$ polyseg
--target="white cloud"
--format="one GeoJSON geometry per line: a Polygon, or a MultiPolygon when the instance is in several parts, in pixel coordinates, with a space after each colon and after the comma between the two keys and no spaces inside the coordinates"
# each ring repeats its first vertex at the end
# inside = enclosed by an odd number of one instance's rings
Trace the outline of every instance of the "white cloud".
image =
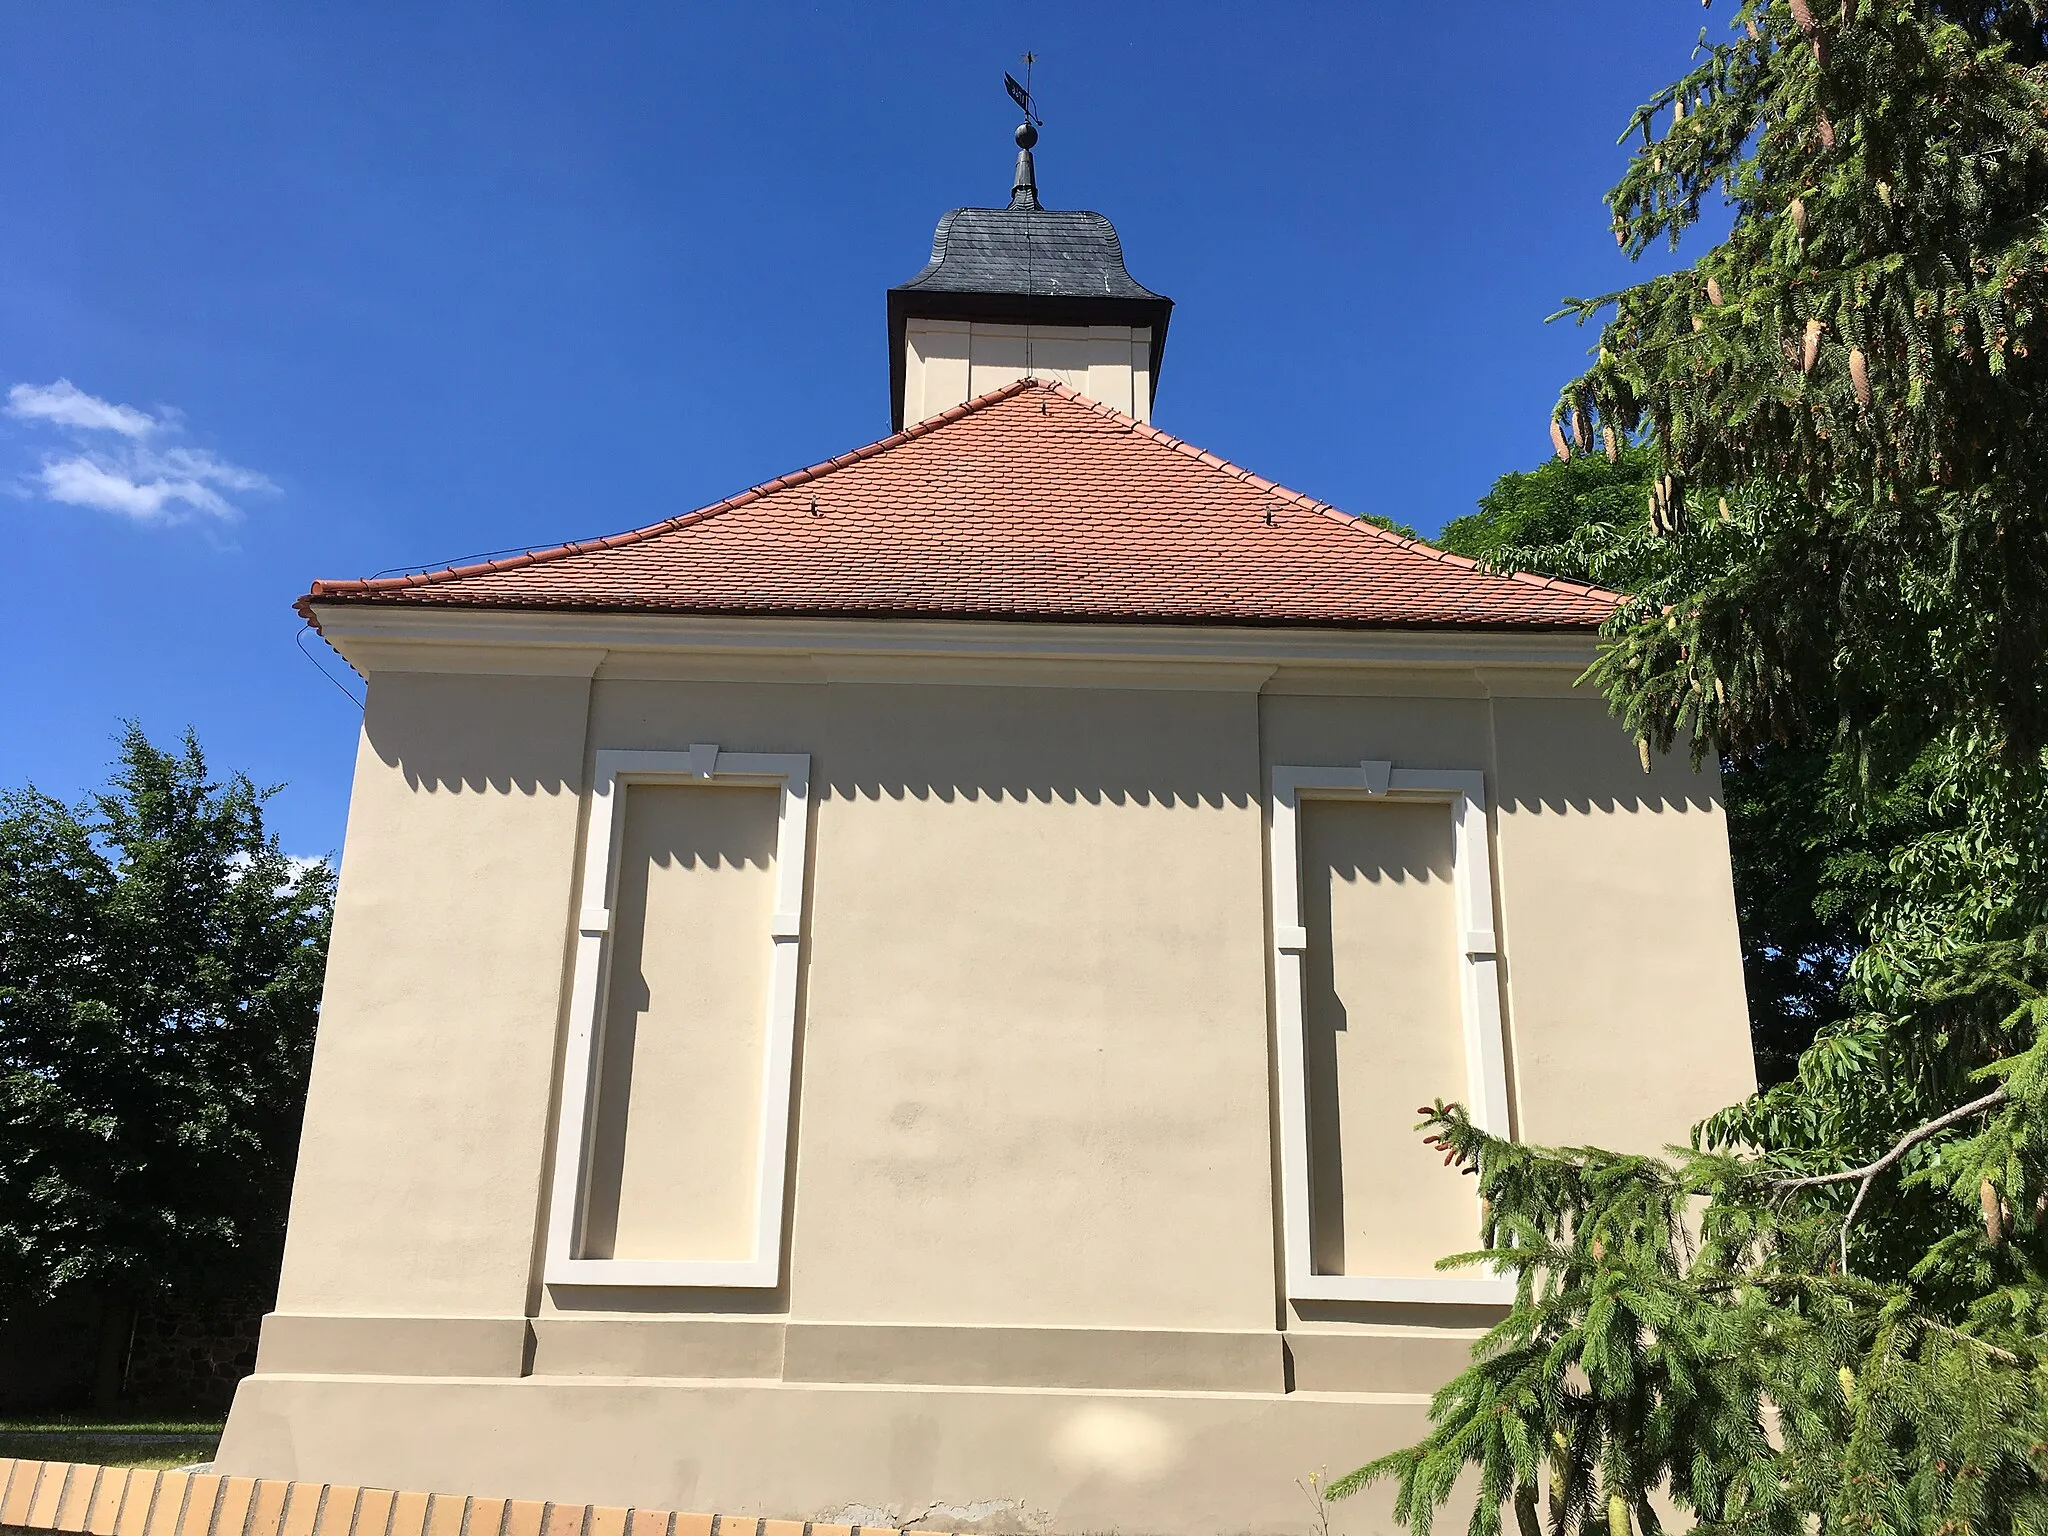
{"type": "Polygon", "coordinates": [[[136,440],[148,436],[163,424],[156,418],[134,407],[113,403],[78,389],[70,380],[61,378],[46,387],[20,383],[9,388],[6,413],[18,419],[44,421],[56,425],[94,431],[111,431],[136,440]]]}
{"type": "Polygon", "coordinates": [[[177,521],[196,512],[231,521],[240,511],[219,492],[275,491],[275,484],[259,473],[225,461],[205,451],[176,448],[161,452],[138,448],[114,455],[92,451],[45,459],[36,478],[43,496],[53,502],[114,512],[144,522],[177,521]]]}
{"type": "MultiPolygon", "coordinates": [[[[284,876],[277,889],[280,894],[317,869],[334,867],[329,856],[304,857],[286,854],[284,876]]],[[[227,860],[228,866],[239,873],[253,865],[254,860],[246,850],[236,850],[227,860]]]]}
{"type": "Polygon", "coordinates": [[[62,504],[111,512],[143,523],[175,523],[199,515],[232,522],[241,511],[224,493],[275,492],[278,487],[260,472],[232,463],[207,450],[175,446],[152,447],[145,438],[177,435],[183,428],[183,413],[161,406],[154,414],[96,397],[61,379],[47,386],[16,384],[7,391],[5,411],[11,417],[71,434],[77,446],[43,456],[40,468],[21,485],[20,494],[62,504]],[[130,441],[106,448],[86,444],[82,434],[112,432],[130,441]]]}

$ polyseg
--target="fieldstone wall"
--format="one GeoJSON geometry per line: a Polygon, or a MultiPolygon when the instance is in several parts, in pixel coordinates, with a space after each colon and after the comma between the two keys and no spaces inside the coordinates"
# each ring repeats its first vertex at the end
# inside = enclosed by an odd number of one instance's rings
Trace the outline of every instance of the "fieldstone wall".
{"type": "Polygon", "coordinates": [[[127,1358],[122,1394],[123,1403],[150,1410],[225,1413],[239,1381],[254,1370],[260,1321],[267,1308],[263,1301],[243,1299],[200,1303],[157,1302],[147,1306],[136,1320],[127,1358]]]}

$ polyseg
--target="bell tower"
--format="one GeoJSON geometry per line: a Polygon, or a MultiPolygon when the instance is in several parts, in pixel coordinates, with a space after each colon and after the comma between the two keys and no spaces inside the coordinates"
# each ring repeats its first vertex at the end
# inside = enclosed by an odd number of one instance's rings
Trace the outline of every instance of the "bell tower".
{"type": "Polygon", "coordinates": [[[1141,421],[1149,421],[1172,301],[1141,286],[1127,272],[1115,227],[1099,212],[1045,209],[1039,200],[1033,151],[1040,135],[1028,116],[1015,132],[1018,149],[1009,204],[1001,208],[957,207],[940,218],[928,264],[908,281],[887,291],[893,427],[899,429],[1025,376],[1054,379],[1141,421]]]}

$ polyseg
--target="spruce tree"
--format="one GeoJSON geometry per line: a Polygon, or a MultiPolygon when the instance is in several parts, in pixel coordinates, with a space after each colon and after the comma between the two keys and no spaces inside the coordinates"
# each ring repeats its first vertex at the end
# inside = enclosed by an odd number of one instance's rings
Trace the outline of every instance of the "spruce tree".
{"type": "Polygon", "coordinates": [[[1691,266],[1610,295],[1568,302],[1567,313],[1602,322],[1595,364],[1564,390],[1552,431],[1562,451],[1611,451],[1639,435],[1659,468],[1649,500],[1658,527],[1675,530],[1749,498],[1758,550],[1735,580],[1667,613],[1639,613],[1603,676],[1628,700],[1629,719],[1660,748],[1683,732],[1735,748],[1837,732],[1869,767],[1897,766],[1955,728],[1976,732],[2015,762],[2048,745],[2048,432],[2048,334],[2048,26],[2035,4],[1948,0],[1751,0],[1737,9],[1730,39],[1701,46],[1693,68],[1636,112],[1628,134],[1642,138],[1610,200],[1617,240],[1632,254],[1665,237],[1675,246],[1717,193],[1733,205],[1729,236],[1691,266]]]}
{"type": "Polygon", "coordinates": [[[1743,762],[1780,750],[1824,755],[1843,803],[1865,828],[1898,817],[1901,837],[1863,879],[1862,943],[1831,1020],[1786,1082],[1712,1118],[1664,1159],[1517,1146],[1478,1133],[1455,1104],[1423,1111],[1432,1141],[1478,1178],[1487,1213],[1478,1256],[1518,1279],[1518,1300],[1434,1403],[1426,1439],[1339,1480],[1333,1493],[1393,1478],[1399,1519],[1423,1532],[1472,1468],[1480,1475],[1469,1530],[1656,1532],[1662,1498],[1710,1529],[1963,1535],[2048,1531],[2048,675],[2048,468],[2041,324],[2048,273],[2048,22],[2036,5],[1935,0],[1748,0],[1687,72],[1630,120],[1631,164],[1610,197],[1617,240],[1630,253],[1685,234],[1717,196],[1733,205],[1730,235],[1685,269],[1565,309],[1601,329],[1593,366],[1564,390],[1551,430],[1559,457],[1646,455],[1651,472],[1642,524],[1578,529],[1549,553],[1628,593],[1592,674],[1643,746],[1743,762]]]}

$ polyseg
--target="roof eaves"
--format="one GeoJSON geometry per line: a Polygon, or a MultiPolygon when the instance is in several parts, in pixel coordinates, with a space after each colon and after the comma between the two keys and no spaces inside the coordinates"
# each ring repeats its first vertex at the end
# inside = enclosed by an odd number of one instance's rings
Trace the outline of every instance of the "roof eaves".
{"type": "Polygon", "coordinates": [[[479,608],[506,611],[609,614],[652,613],[744,618],[868,619],[879,623],[1002,619],[1074,625],[1163,626],[1213,628],[1495,634],[1503,631],[1585,635],[1586,623],[1572,616],[1497,618],[1462,612],[1441,615],[1361,616],[1245,614],[1204,610],[1141,612],[1098,612],[1056,607],[1039,608],[1019,602],[971,608],[937,603],[896,605],[855,601],[791,603],[751,602],[673,608],[652,599],[595,602],[577,598],[495,595],[486,602],[461,605],[456,611],[479,608]]]}

